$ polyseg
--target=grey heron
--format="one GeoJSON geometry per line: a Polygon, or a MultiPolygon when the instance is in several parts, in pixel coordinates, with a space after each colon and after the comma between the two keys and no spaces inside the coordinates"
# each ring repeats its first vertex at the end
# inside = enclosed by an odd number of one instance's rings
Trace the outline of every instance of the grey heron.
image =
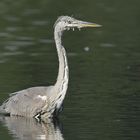
{"type": "Polygon", "coordinates": [[[58,56],[59,64],[58,74],[56,82],[54,85],[46,87],[45,86],[33,87],[23,90],[17,92],[11,93],[9,98],[0,106],[0,113],[12,115],[17,116],[29,117],[33,117],[37,119],[45,120],[49,118],[51,118],[55,115],[56,117],[60,111],[63,101],[65,97],[68,86],[69,76],[69,71],[66,53],[65,49],[62,45],[62,41],[61,39],[63,32],[63,31],[76,28],[91,27],[100,27],[101,25],[94,23],[87,22],[78,20],[74,18],[67,16],[60,16],[56,21],[54,25],[54,37],[58,56]]]}

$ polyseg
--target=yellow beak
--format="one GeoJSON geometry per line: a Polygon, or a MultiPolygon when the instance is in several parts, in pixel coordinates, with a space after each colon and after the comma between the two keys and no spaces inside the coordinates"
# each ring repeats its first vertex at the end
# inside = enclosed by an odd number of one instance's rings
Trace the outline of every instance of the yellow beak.
{"type": "Polygon", "coordinates": [[[79,24],[81,28],[84,27],[100,27],[103,26],[95,23],[86,22],[80,21],[79,24]]]}

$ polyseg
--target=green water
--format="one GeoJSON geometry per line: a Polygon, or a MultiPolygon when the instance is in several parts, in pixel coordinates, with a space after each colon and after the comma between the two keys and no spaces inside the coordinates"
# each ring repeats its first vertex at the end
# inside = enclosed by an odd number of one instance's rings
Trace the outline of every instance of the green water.
{"type": "Polygon", "coordinates": [[[23,118],[0,118],[0,139],[9,140],[18,140],[45,139],[49,140],[53,139],[76,140],[132,140],[139,140],[140,136],[140,50],[140,7],[139,9],[140,2],[137,0],[126,0],[120,1],[102,0],[61,0],[57,1],[51,0],[42,0],[38,1],[30,0],[1,0],[0,3],[0,85],[0,104],[6,99],[10,93],[34,86],[46,85],[50,85],[54,83],[57,77],[58,63],[56,51],[53,36],[53,25],[58,16],[63,15],[72,15],[76,18],[91,22],[95,22],[104,26],[99,29],[84,29],[79,32],[78,30],[66,32],[63,37],[63,43],[67,51],[70,70],[70,77],[69,88],[64,103],[64,109],[60,116],[60,127],[46,124],[40,124],[32,120],[27,120],[23,118]]]}

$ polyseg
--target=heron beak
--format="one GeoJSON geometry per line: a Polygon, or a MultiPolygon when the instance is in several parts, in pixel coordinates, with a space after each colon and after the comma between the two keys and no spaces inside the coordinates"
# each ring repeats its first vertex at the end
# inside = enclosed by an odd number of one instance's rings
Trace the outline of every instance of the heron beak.
{"type": "Polygon", "coordinates": [[[103,26],[95,23],[88,22],[80,21],[79,21],[79,23],[78,24],[80,28],[87,27],[100,27],[103,26]]]}

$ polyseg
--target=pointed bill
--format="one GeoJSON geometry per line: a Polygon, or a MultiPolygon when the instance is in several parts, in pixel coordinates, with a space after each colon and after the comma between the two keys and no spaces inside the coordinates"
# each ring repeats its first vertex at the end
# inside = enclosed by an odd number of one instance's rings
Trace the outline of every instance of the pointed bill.
{"type": "Polygon", "coordinates": [[[80,23],[78,23],[80,27],[80,28],[87,27],[99,27],[103,26],[95,23],[88,22],[80,21],[78,22],[80,23]]]}

